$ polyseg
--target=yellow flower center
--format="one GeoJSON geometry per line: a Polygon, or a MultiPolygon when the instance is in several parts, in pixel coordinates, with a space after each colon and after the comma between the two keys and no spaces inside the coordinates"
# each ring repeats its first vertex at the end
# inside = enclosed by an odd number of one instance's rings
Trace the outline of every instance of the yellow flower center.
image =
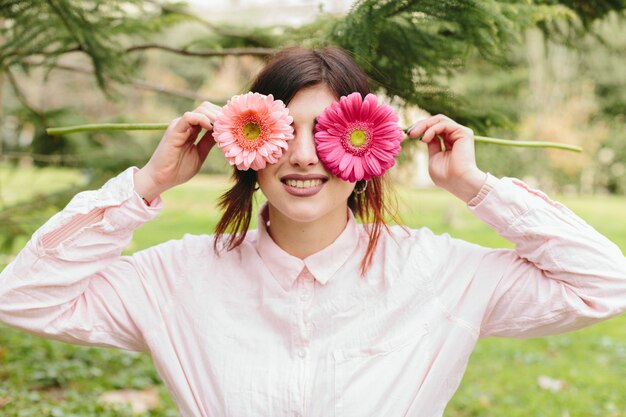
{"type": "Polygon", "coordinates": [[[246,139],[250,141],[254,141],[261,134],[261,130],[258,124],[254,122],[249,122],[244,125],[243,130],[243,134],[246,139]]]}
{"type": "Polygon", "coordinates": [[[365,143],[367,139],[367,135],[364,131],[359,129],[355,129],[350,135],[350,141],[353,146],[357,147],[361,147],[365,143]]]}

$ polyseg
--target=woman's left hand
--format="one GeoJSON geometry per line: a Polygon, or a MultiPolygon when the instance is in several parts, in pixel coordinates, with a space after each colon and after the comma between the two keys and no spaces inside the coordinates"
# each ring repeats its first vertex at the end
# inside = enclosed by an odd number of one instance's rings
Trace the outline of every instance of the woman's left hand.
{"type": "Polygon", "coordinates": [[[475,157],[473,131],[444,115],[436,115],[415,123],[409,128],[407,133],[410,138],[417,138],[422,136],[421,141],[427,144],[429,155],[429,174],[436,185],[445,189],[464,201],[468,202],[478,194],[486,178],[486,174],[477,167],[475,157]],[[444,151],[441,147],[439,137],[443,140],[444,151]]]}

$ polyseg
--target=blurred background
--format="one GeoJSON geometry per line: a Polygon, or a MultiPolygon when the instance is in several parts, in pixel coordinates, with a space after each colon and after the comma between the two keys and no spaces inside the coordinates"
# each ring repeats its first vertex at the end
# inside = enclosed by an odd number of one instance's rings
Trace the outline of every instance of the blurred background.
{"type": "MultiPolygon", "coordinates": [[[[285,46],[340,46],[351,52],[367,72],[379,97],[397,108],[404,128],[428,114],[444,113],[473,129],[477,134],[508,139],[557,141],[582,146],[584,153],[477,144],[478,166],[498,176],[515,176],[561,200],[626,251],[626,55],[625,0],[538,0],[434,1],[204,0],[174,1],[148,0],[58,0],[36,1],[0,0],[0,269],[10,262],[36,229],[82,190],[97,188],[130,165],[143,166],[158,143],[162,132],[96,132],[51,136],[44,130],[49,127],[108,122],[167,122],[206,100],[222,105],[233,95],[246,92],[251,79],[273,53],[285,46]]],[[[592,328],[562,336],[526,341],[488,340],[479,342],[462,385],[445,416],[626,416],[626,320],[617,318],[592,328]]],[[[0,326],[0,416],[178,415],[147,355],[69,346],[40,339],[0,326]]],[[[460,202],[433,187],[428,177],[426,148],[412,143],[404,148],[392,172],[402,217],[411,228],[424,226],[487,246],[511,246],[468,213],[460,202]]],[[[198,177],[164,194],[165,208],[159,218],[137,230],[126,254],[189,233],[211,233],[219,216],[214,201],[228,186],[231,169],[218,150],[211,153],[198,177]]]]}

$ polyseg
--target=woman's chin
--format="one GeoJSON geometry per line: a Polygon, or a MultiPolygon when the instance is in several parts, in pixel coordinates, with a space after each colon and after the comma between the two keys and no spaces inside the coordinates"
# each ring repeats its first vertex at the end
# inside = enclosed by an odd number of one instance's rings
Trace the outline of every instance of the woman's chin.
{"type": "Polygon", "coordinates": [[[310,204],[306,205],[294,204],[284,210],[281,210],[279,215],[292,222],[301,223],[309,223],[314,222],[322,217],[320,210],[310,204]],[[305,206],[303,207],[297,207],[299,206],[305,206]]]}

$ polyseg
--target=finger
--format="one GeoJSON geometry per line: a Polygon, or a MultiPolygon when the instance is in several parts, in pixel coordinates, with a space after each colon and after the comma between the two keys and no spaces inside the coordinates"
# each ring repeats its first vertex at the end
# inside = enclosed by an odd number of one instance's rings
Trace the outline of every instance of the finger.
{"type": "Polygon", "coordinates": [[[220,107],[213,104],[209,102],[203,102],[199,107],[195,109],[195,112],[201,113],[205,114],[210,117],[212,121],[216,121],[215,120],[221,111],[222,110],[220,107]]]}
{"type": "MultiPolygon", "coordinates": [[[[210,128],[205,130],[205,132],[202,137],[202,139],[195,145],[199,145],[200,141],[206,137],[210,137],[212,140],[212,134],[214,126],[214,122],[217,117],[217,113],[211,109],[204,103],[198,108],[197,108],[195,112],[202,114],[208,117],[211,122],[210,128]]],[[[208,155],[210,147],[206,150],[208,155]]],[[[194,136],[194,142],[195,140],[198,135],[194,136]]],[[[200,134],[200,132],[197,133],[200,134]]]]}
{"type": "Polygon", "coordinates": [[[211,131],[207,131],[196,145],[200,159],[203,163],[207,157],[210,151],[215,144],[216,143],[214,139],[211,131]]]}
{"type": "Polygon", "coordinates": [[[422,142],[428,143],[433,140],[436,136],[440,136],[444,141],[446,145],[451,146],[457,141],[463,139],[467,139],[471,140],[473,137],[473,131],[470,129],[457,123],[450,119],[444,119],[427,129],[422,138],[422,142]]]}
{"type": "Polygon", "coordinates": [[[414,123],[409,127],[406,131],[408,137],[413,139],[418,138],[422,135],[425,130],[429,127],[427,118],[414,123]]]}
{"type": "Polygon", "coordinates": [[[176,133],[188,133],[189,128],[194,126],[198,126],[205,129],[210,130],[212,129],[211,121],[207,115],[202,113],[192,112],[186,112],[177,122],[174,127],[173,131],[176,133]]]}
{"type": "Polygon", "coordinates": [[[439,122],[429,127],[424,133],[421,140],[425,143],[429,143],[435,140],[436,136],[444,134],[450,128],[445,122],[439,122]]]}
{"type": "Polygon", "coordinates": [[[204,101],[200,104],[199,108],[200,107],[206,108],[215,112],[220,112],[221,110],[221,106],[219,106],[209,101],[204,101]]]}
{"type": "Polygon", "coordinates": [[[201,105],[201,106],[194,110],[194,112],[195,112],[206,115],[209,119],[211,122],[212,127],[217,119],[217,118],[221,111],[222,110],[216,110],[212,107],[210,107],[206,105],[201,105]]]}
{"type": "Polygon", "coordinates": [[[426,130],[432,126],[444,120],[449,119],[446,115],[437,114],[439,115],[432,116],[416,122],[407,129],[407,135],[411,138],[417,138],[423,135],[426,130]]]}

